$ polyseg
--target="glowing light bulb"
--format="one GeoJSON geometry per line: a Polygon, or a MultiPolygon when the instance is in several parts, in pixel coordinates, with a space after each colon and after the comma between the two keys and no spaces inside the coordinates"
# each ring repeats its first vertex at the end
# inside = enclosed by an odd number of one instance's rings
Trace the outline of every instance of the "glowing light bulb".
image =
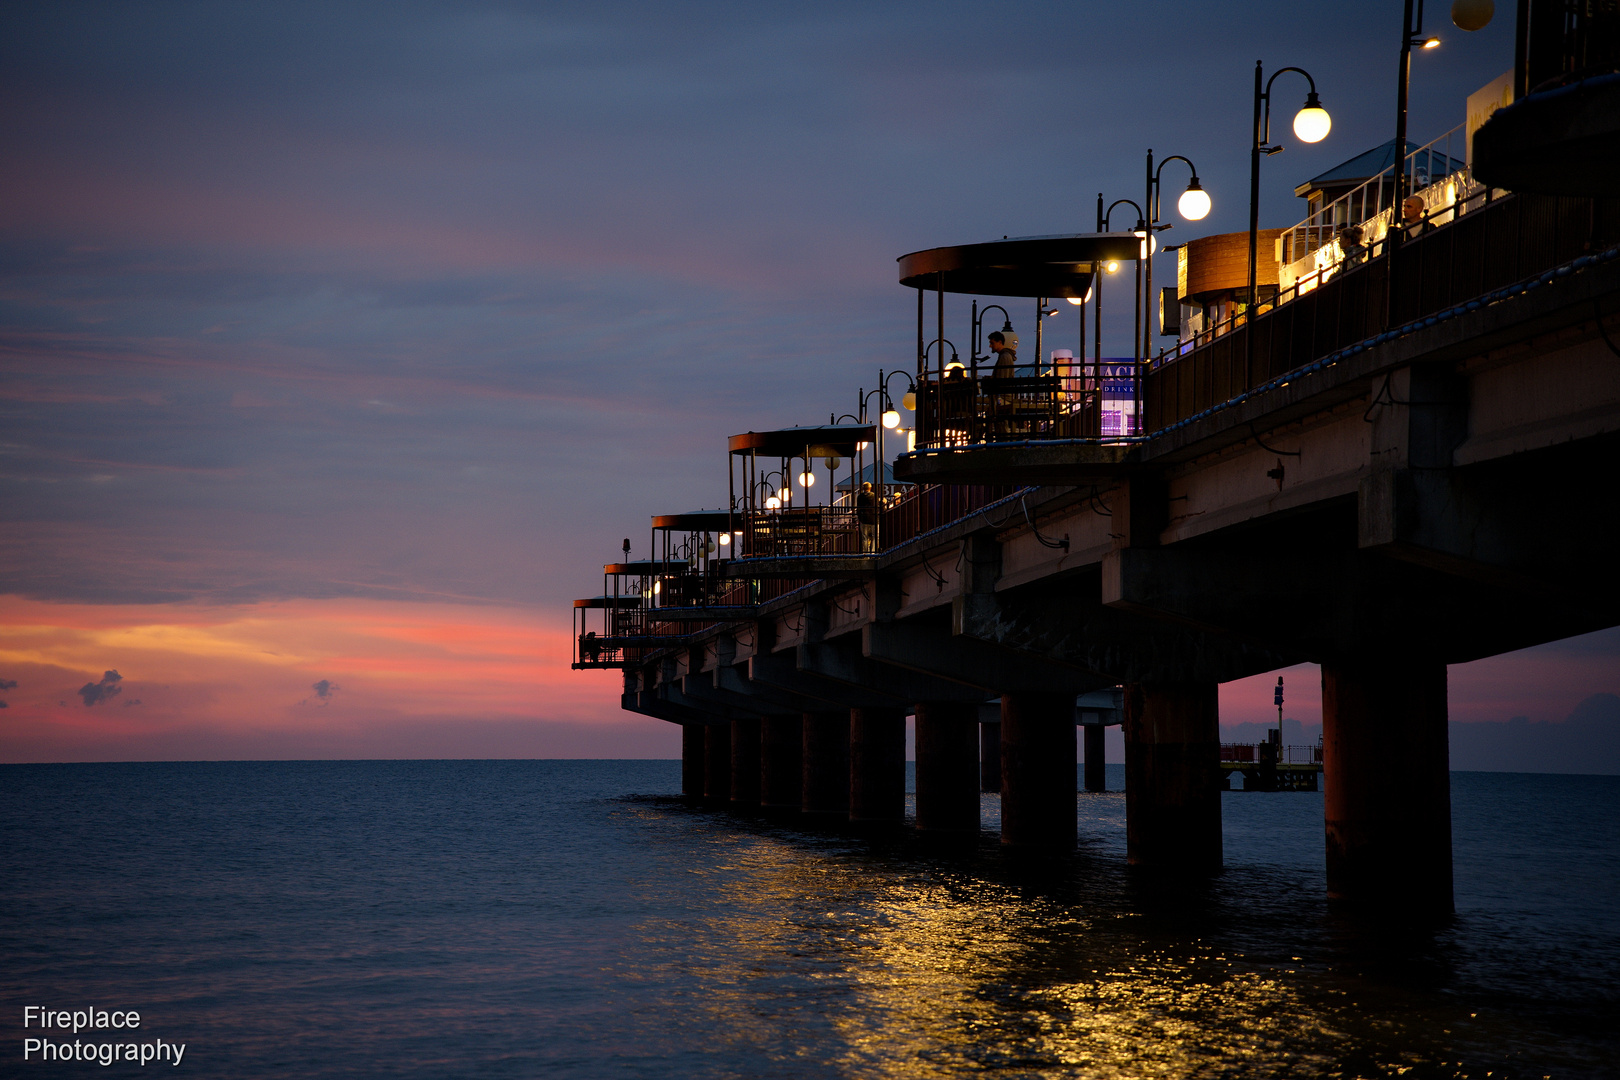
{"type": "Polygon", "coordinates": [[[801,486],[807,489],[815,484],[815,475],[811,472],[807,470],[799,474],[798,479],[801,486]]]}
{"type": "Polygon", "coordinates": [[[653,585],[652,591],[655,596],[661,593],[661,581],[655,581],[653,585]]]}
{"type": "Polygon", "coordinates": [[[1293,126],[1296,137],[1306,143],[1317,143],[1328,135],[1331,129],[1331,119],[1326,110],[1322,108],[1317,94],[1313,90],[1308,95],[1304,106],[1294,119],[1293,126]]]}
{"type": "Polygon", "coordinates": [[[1109,274],[1114,274],[1118,272],[1119,268],[1119,262],[1116,260],[1109,260],[1104,267],[1105,272],[1109,274]]]}
{"type": "Polygon", "coordinates": [[[1136,230],[1132,233],[1141,240],[1140,247],[1140,257],[1144,259],[1157,252],[1157,245],[1156,236],[1151,236],[1144,230],[1136,230]]]}
{"type": "Polygon", "coordinates": [[[904,409],[908,411],[915,411],[916,405],[916,394],[912,391],[908,391],[901,397],[901,404],[904,409]]]}
{"type": "Polygon", "coordinates": [[[899,412],[891,408],[885,411],[882,415],[881,420],[884,427],[891,430],[899,426],[900,420],[899,412]]]}
{"type": "Polygon", "coordinates": [[[722,533],[719,538],[719,543],[722,547],[729,546],[731,539],[731,533],[722,533]]]}
{"type": "Polygon", "coordinates": [[[765,505],[767,509],[772,510],[780,509],[781,501],[778,497],[773,495],[766,500],[765,505]]]}
{"type": "Polygon", "coordinates": [[[1194,178],[1178,200],[1178,210],[1186,220],[1195,221],[1203,219],[1211,210],[1212,202],[1209,196],[1200,186],[1198,180],[1194,178]]]}
{"type": "Polygon", "coordinates": [[[1442,41],[1437,37],[1430,37],[1423,42],[1421,47],[1426,50],[1431,50],[1439,47],[1442,41]]]}

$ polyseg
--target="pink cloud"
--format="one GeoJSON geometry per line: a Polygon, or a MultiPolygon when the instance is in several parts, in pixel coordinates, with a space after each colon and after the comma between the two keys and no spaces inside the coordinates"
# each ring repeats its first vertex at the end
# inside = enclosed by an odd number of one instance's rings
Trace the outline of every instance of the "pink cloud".
{"type": "Polygon", "coordinates": [[[111,606],[40,603],[7,596],[0,610],[0,666],[19,686],[8,691],[9,707],[0,717],[0,758],[7,761],[195,758],[522,756],[658,757],[678,754],[679,734],[668,724],[621,713],[613,675],[569,671],[571,631],[550,617],[515,608],[351,600],[307,600],[228,607],[172,604],[111,606]],[[140,699],[140,708],[121,708],[113,698],[87,708],[76,689],[117,669],[124,700],[140,699]],[[310,688],[322,683],[343,688],[322,698],[310,688]]]}

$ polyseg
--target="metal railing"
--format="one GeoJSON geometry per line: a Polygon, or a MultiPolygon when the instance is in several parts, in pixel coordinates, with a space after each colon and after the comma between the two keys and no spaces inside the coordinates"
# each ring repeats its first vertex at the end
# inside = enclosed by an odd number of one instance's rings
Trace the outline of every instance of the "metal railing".
{"type": "MultiPolygon", "coordinates": [[[[1257,766],[1268,762],[1267,752],[1273,744],[1221,743],[1220,748],[1220,761],[1229,764],[1253,764],[1257,766]]],[[[1323,761],[1323,747],[1319,745],[1291,745],[1278,746],[1277,764],[1292,765],[1321,765],[1323,761]]]]}
{"type": "MultiPolygon", "coordinates": [[[[741,534],[736,543],[741,558],[785,558],[877,554],[904,544],[919,535],[948,524],[1023,489],[1016,485],[945,485],[924,484],[901,486],[895,494],[867,512],[848,505],[801,507],[758,510],[740,515],[741,534]]],[[[733,565],[730,573],[747,573],[746,565],[733,565]]]]}
{"type": "Polygon", "coordinates": [[[1100,442],[1137,435],[1140,415],[1139,362],[1129,359],[1059,360],[1054,363],[1018,366],[1013,376],[997,376],[993,369],[974,365],[947,369],[942,377],[932,373],[917,385],[916,448],[926,449],[1050,439],[1093,439],[1100,442]]]}
{"type": "MultiPolygon", "coordinates": [[[[1395,187],[1395,167],[1393,163],[1350,191],[1319,208],[1279,237],[1280,263],[1287,266],[1332,243],[1345,227],[1362,225],[1391,209],[1395,187]]],[[[1404,161],[1408,193],[1413,194],[1465,170],[1465,162],[1452,153],[1454,142],[1460,148],[1464,138],[1464,124],[1458,126],[1407,154],[1404,161]]]]}
{"type": "Polygon", "coordinates": [[[1346,264],[1310,288],[1297,287],[1281,295],[1277,306],[1250,319],[1240,315],[1217,334],[1207,332],[1182,352],[1161,354],[1143,377],[1144,427],[1149,436],[1339,350],[1553,268],[1620,239],[1620,200],[1519,194],[1501,196],[1493,190],[1480,190],[1464,209],[1461,204],[1404,226],[1402,241],[1392,254],[1385,246],[1365,260],[1346,264]],[[1389,282],[1393,260],[1396,287],[1389,282]],[[1247,338],[1254,335],[1252,355],[1247,338]]]}

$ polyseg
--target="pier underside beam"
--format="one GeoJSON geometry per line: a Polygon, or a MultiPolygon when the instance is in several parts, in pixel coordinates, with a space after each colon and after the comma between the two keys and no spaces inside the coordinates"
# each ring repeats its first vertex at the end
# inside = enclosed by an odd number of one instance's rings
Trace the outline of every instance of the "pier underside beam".
{"type": "Polygon", "coordinates": [[[1001,782],[1002,844],[1060,850],[1072,849],[1077,837],[1076,774],[1076,731],[1073,694],[1005,693],[1001,700],[1001,782]]]}
{"type": "Polygon", "coordinates": [[[761,720],[754,718],[735,719],[731,723],[731,766],[732,772],[730,801],[733,806],[740,809],[754,809],[759,806],[761,778],[761,720]]]}
{"type": "Polygon", "coordinates": [[[786,710],[770,701],[716,688],[713,671],[684,676],[669,684],[671,698],[678,694],[680,699],[733,719],[756,719],[771,712],[786,710]]]}
{"type": "Polygon", "coordinates": [[[769,812],[799,811],[802,798],[803,776],[803,732],[802,713],[790,716],[774,715],[764,717],[761,722],[760,751],[760,807],[769,812]]]}
{"type": "Polygon", "coordinates": [[[1222,863],[1218,706],[1218,687],[1214,681],[1207,682],[1130,684],[1126,688],[1124,717],[1128,862],[1132,865],[1177,872],[1205,872],[1219,869],[1222,863]]]}
{"type": "Polygon", "coordinates": [[[1612,557],[1612,539],[1620,529],[1620,501],[1594,492],[1590,477],[1613,476],[1620,467],[1620,437],[1612,436],[1571,447],[1511,456],[1505,460],[1449,469],[1404,468],[1375,470],[1359,487],[1358,546],[1521,597],[1568,609],[1577,620],[1583,611],[1606,626],[1620,609],[1620,567],[1612,557]]]}
{"type": "Polygon", "coordinates": [[[842,682],[872,694],[881,694],[897,699],[902,708],[918,700],[947,700],[982,701],[987,695],[981,688],[890,661],[886,656],[865,656],[852,634],[835,640],[797,646],[798,668],[803,672],[842,682]]]}
{"type": "Polygon", "coordinates": [[[1386,656],[1323,663],[1324,773],[1328,896],[1332,900],[1390,915],[1421,919],[1448,914],[1453,909],[1446,667],[1433,659],[1386,656]]]}
{"type": "Polygon", "coordinates": [[[807,815],[826,815],[847,818],[849,812],[851,712],[847,710],[808,711],[802,715],[802,767],[801,812],[807,815]]]}
{"type": "Polygon", "coordinates": [[[916,822],[920,831],[976,833],[979,827],[979,738],[978,705],[966,702],[918,702],[915,707],[916,769],[916,822]]]}
{"type": "MultiPolygon", "coordinates": [[[[916,617],[901,621],[869,624],[862,629],[862,653],[869,659],[977,691],[963,696],[977,701],[1011,687],[1034,693],[1066,693],[1072,696],[1109,682],[1049,657],[1033,656],[995,643],[955,634],[943,619],[935,621],[916,617]]],[[[950,696],[942,694],[914,699],[942,700],[950,696]]]]}
{"type": "Polygon", "coordinates": [[[712,723],[704,726],[705,746],[704,801],[712,805],[729,805],[731,794],[731,727],[729,723],[712,723]]]}
{"type": "Polygon", "coordinates": [[[1079,693],[1124,681],[1228,680],[1273,670],[1301,659],[1213,625],[1200,627],[1163,619],[1158,612],[1141,612],[1104,604],[1103,576],[1094,570],[1059,583],[1026,586],[1009,593],[959,596],[953,607],[953,630],[958,641],[976,641],[995,646],[1050,669],[1060,667],[1090,678],[1075,687],[1079,693]]]}
{"type": "Polygon", "coordinates": [[[797,664],[796,649],[782,654],[754,656],[747,661],[748,682],[754,685],[791,693],[807,702],[804,712],[840,710],[846,713],[849,708],[869,706],[902,706],[906,704],[900,697],[801,670],[797,664]]]}
{"type": "Polygon", "coordinates": [[[858,708],[849,711],[849,817],[852,822],[874,822],[897,823],[904,820],[905,774],[905,710],[898,708],[858,708]]]}
{"type": "MultiPolygon", "coordinates": [[[[1431,544],[1457,543],[1450,554],[1409,540],[1372,543],[1357,550],[1355,505],[1348,501],[1237,536],[1197,538],[1158,548],[1127,548],[1108,553],[1102,564],[1102,600],[1108,606],[1213,644],[1243,642],[1242,664],[1193,666],[1166,681],[1209,675],[1219,682],[1300,662],[1358,653],[1370,640],[1384,643],[1392,651],[1417,650],[1457,664],[1612,625],[1620,618],[1620,608],[1599,578],[1584,597],[1574,598],[1571,590],[1536,585],[1532,573],[1514,563],[1485,564],[1479,550],[1463,548],[1459,537],[1425,536],[1431,544]]],[[[1361,501],[1378,506],[1405,496],[1374,484],[1361,501]]],[[[1383,527],[1396,536],[1396,525],[1366,522],[1363,541],[1383,527]]],[[[1557,562],[1564,549],[1552,544],[1546,552],[1548,562],[1557,562]]],[[[1414,486],[1429,489],[1436,481],[1423,479],[1414,486]]]]}

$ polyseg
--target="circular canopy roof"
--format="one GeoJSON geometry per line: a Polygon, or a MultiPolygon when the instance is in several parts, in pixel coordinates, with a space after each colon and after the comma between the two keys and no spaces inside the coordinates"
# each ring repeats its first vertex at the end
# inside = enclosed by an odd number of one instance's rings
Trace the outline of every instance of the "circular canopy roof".
{"type": "Polygon", "coordinates": [[[845,425],[799,427],[763,432],[750,432],[730,437],[727,448],[731,454],[751,453],[768,457],[801,457],[852,456],[856,451],[856,444],[861,442],[872,443],[876,441],[876,425],[845,425]]]}
{"type": "Polygon", "coordinates": [[[709,511],[705,510],[671,515],[652,516],[652,529],[657,530],[670,530],[692,532],[709,532],[726,531],[731,528],[731,514],[727,511],[709,511]]]}
{"type": "Polygon", "coordinates": [[[670,562],[642,560],[629,562],[605,564],[603,570],[605,575],[624,576],[644,576],[683,573],[689,570],[689,564],[685,562],[670,562]]]}
{"type": "Polygon", "coordinates": [[[1060,298],[1084,296],[1095,268],[1108,261],[1134,261],[1140,253],[1141,240],[1131,231],[1013,238],[987,243],[934,248],[899,257],[899,281],[904,286],[931,290],[940,288],[942,272],[944,291],[982,295],[1060,298]]]}

